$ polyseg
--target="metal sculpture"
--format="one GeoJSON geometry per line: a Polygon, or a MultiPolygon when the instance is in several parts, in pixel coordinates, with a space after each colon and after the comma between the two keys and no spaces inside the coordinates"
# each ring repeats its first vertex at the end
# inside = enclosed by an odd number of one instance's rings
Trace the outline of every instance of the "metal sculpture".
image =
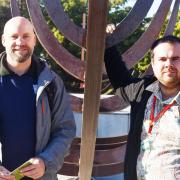
{"type": "MultiPolygon", "coordinates": [[[[120,22],[115,31],[110,35],[105,38],[105,30],[107,11],[108,0],[88,0],[88,27],[87,31],[73,23],[65,12],[60,0],[44,0],[43,2],[48,13],[55,25],[64,36],[80,47],[86,48],[87,52],[86,62],[82,61],[71,54],[55,39],[44,19],[38,2],[37,0],[26,0],[27,7],[38,38],[44,48],[53,59],[67,72],[78,79],[84,81],[84,74],[86,74],[85,81],[85,93],[83,119],[82,138],[81,139],[75,139],[71,148],[71,154],[65,160],[61,173],[72,175],[77,175],[79,169],[79,176],[81,180],[85,180],[90,179],[91,173],[96,176],[109,175],[123,171],[123,160],[125,149],[125,143],[126,139],[123,137],[118,137],[98,139],[95,147],[97,121],[99,106],[100,104],[100,111],[113,111],[122,109],[127,106],[127,104],[115,96],[103,99],[100,99],[100,88],[103,54],[105,46],[108,48],[122,41],[134,32],[145,17],[153,2],[153,0],[138,0],[130,12],[124,20],[120,22]],[[80,147],[79,142],[81,142],[81,152],[79,151],[80,147]],[[79,165],[79,156],[80,158],[80,168],[79,165]],[[95,150],[95,158],[94,155],[94,148],[95,150]]],[[[151,23],[147,29],[135,44],[122,55],[129,69],[130,68],[147,53],[152,43],[158,36],[164,21],[168,13],[173,0],[162,0],[158,10],[151,23]]],[[[174,6],[165,34],[172,34],[176,21],[180,0],[176,0],[174,6]]],[[[71,102],[74,111],[81,111],[82,109],[83,99],[71,95],[71,102]]],[[[11,0],[11,8],[12,16],[20,15],[20,12],[18,8],[18,0],[11,0]]]]}
{"type": "MultiPolygon", "coordinates": [[[[83,81],[84,79],[85,66],[85,62],[80,61],[79,59],[75,57],[66,50],[62,46],[54,37],[50,31],[42,15],[38,2],[34,0],[30,1],[27,1],[27,3],[31,17],[33,23],[38,37],[43,46],[52,58],[67,72],[76,78],[83,81]],[[41,24],[41,26],[38,25],[41,24]]],[[[157,37],[160,32],[162,25],[167,14],[169,10],[172,0],[165,0],[162,1],[158,11],[154,18],[149,27],[146,31],[135,44],[122,55],[128,67],[130,68],[140,59],[146,54],[149,49],[151,44],[157,37]],[[141,49],[141,51],[138,50],[141,49]]],[[[52,19],[62,33],[68,38],[81,47],[83,46],[85,49],[86,39],[86,31],[76,25],[69,19],[67,15],[64,11],[61,4],[58,0],[55,0],[52,2],[48,0],[44,0],[44,4],[52,19]],[[59,8],[57,13],[52,13],[59,8]]],[[[138,0],[128,15],[118,26],[116,31],[111,35],[106,38],[106,46],[109,47],[121,41],[126,38],[134,32],[140,23],[146,15],[151,6],[153,2],[152,0],[148,1],[138,0]]],[[[119,110],[126,107],[126,104],[123,105],[121,100],[116,97],[110,97],[110,99],[108,98],[101,100],[100,105],[100,109],[103,111],[112,111],[119,110]]],[[[73,96],[72,95],[72,100],[73,106],[77,111],[81,111],[81,106],[83,102],[83,99],[79,99],[73,96]]],[[[17,7],[17,1],[11,0],[12,9],[13,16],[19,14],[17,7]]],[[[179,6],[179,0],[177,0],[174,6],[177,10],[179,6]]],[[[177,11],[173,10],[174,17],[177,17],[177,11]]],[[[169,23],[169,27],[174,27],[174,23],[170,24],[169,23]]]]}
{"type": "MultiPolygon", "coordinates": [[[[94,162],[92,172],[92,176],[108,176],[116,174],[120,172],[123,172],[123,165],[125,152],[127,136],[117,136],[119,137],[105,138],[97,138],[96,143],[96,149],[94,157],[94,162]]],[[[81,145],[81,140],[80,138],[76,138],[73,142],[72,146],[71,147],[70,155],[65,159],[65,162],[61,170],[64,174],[68,174],[70,176],[77,176],[79,169],[79,164],[80,154],[79,150],[81,145]]]]}

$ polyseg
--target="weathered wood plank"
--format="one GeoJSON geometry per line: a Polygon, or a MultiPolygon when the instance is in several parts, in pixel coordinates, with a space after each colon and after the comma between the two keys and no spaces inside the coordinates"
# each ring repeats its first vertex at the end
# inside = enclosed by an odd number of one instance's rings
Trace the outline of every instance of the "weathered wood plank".
{"type": "Polygon", "coordinates": [[[88,20],[87,43],[87,58],[85,84],[84,108],[83,118],[82,133],[82,137],[80,155],[80,163],[79,176],[80,180],[87,180],[91,179],[91,175],[92,171],[94,155],[96,136],[97,121],[98,117],[99,109],[100,98],[101,82],[102,64],[104,56],[105,40],[105,33],[107,13],[108,0],[89,0],[88,20]]]}

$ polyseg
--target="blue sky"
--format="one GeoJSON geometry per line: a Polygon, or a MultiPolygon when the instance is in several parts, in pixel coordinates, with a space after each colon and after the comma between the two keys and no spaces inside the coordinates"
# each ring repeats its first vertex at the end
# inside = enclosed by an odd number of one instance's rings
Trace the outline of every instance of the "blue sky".
{"type": "MultiPolygon", "coordinates": [[[[163,0],[154,0],[154,1],[151,8],[148,13],[147,16],[151,16],[150,17],[154,15],[156,12],[159,6],[162,1],[163,0]]],[[[127,4],[125,5],[129,6],[133,6],[135,4],[136,0],[129,0],[127,4]]],[[[172,6],[173,5],[175,0],[173,0],[172,6]]]]}

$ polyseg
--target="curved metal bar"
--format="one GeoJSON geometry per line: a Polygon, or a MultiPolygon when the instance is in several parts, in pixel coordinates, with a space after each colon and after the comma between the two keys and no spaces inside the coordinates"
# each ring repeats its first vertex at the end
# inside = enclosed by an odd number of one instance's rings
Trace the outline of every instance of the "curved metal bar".
{"type": "MultiPolygon", "coordinates": [[[[127,143],[127,135],[122,135],[124,136],[107,137],[100,138],[96,138],[96,148],[94,149],[99,150],[103,150],[115,148],[123,145],[127,143]]],[[[77,137],[72,141],[71,148],[72,149],[79,149],[81,144],[81,138],[77,137]]]]}
{"type": "Polygon", "coordinates": [[[106,48],[110,47],[122,41],[134,32],[139,25],[142,21],[148,12],[154,0],[137,0],[135,4],[132,9],[129,13],[124,19],[117,27],[115,31],[111,35],[107,37],[106,42],[106,48]]]}
{"type": "Polygon", "coordinates": [[[52,1],[48,0],[44,0],[45,7],[47,11],[53,22],[63,35],[71,41],[72,41],[76,44],[81,47],[85,47],[86,35],[86,31],[78,26],[74,24],[64,11],[64,10],[60,2],[60,0],[54,0],[52,1]]]}
{"type": "Polygon", "coordinates": [[[12,0],[10,1],[11,13],[12,17],[19,16],[20,16],[20,12],[17,1],[16,0],[12,0]]]}
{"type": "MultiPolygon", "coordinates": [[[[115,148],[105,149],[97,150],[96,148],[95,155],[94,166],[98,165],[109,164],[119,162],[121,161],[122,163],[124,160],[124,156],[126,145],[126,143],[115,148]]],[[[65,158],[65,162],[74,163],[78,163],[79,159],[79,148],[77,149],[71,148],[70,152],[71,151],[72,152],[69,156],[65,158]]]]}
{"type": "Polygon", "coordinates": [[[180,0],[176,0],[174,4],[174,5],[171,16],[169,20],[169,23],[168,24],[165,32],[164,35],[169,35],[173,33],[175,25],[176,25],[176,21],[179,9],[180,1],[180,0]]]}
{"type": "MultiPolygon", "coordinates": [[[[103,150],[95,150],[95,155],[94,159],[92,175],[95,176],[107,176],[123,172],[124,156],[125,156],[126,144],[123,145],[115,148],[114,148],[103,150]]],[[[62,174],[67,175],[76,176],[78,175],[79,163],[79,158],[80,156],[79,149],[75,149],[71,148],[70,153],[65,159],[63,166],[59,173],[62,174]]]]}
{"type": "Polygon", "coordinates": [[[82,108],[83,103],[83,99],[72,95],[70,95],[71,101],[72,110],[76,112],[82,112],[82,110],[83,106],[82,108]]]}
{"type": "MultiPolygon", "coordinates": [[[[92,176],[108,176],[121,173],[121,171],[122,173],[124,169],[123,166],[124,168],[124,163],[122,162],[118,162],[114,163],[101,165],[97,164],[93,166],[92,176]]],[[[64,163],[62,167],[58,173],[62,175],[73,176],[78,176],[79,166],[79,164],[78,163],[74,163],[64,162],[64,163]]],[[[78,154],[77,155],[78,157],[78,154]]]]}
{"type": "MultiPolygon", "coordinates": [[[[125,101],[117,96],[112,96],[110,97],[101,99],[100,102],[100,112],[105,112],[116,111],[126,108],[129,104],[125,102],[123,102],[125,101]]],[[[73,111],[80,112],[82,112],[82,108],[83,100],[82,98],[79,98],[75,96],[71,95],[70,98],[71,96],[71,103],[73,111]]]]}
{"type": "Polygon", "coordinates": [[[134,45],[125,52],[122,56],[123,58],[126,62],[128,68],[133,67],[131,66],[135,64],[134,63],[141,59],[149,49],[154,40],[157,38],[161,30],[161,28],[168,12],[172,2],[172,0],[163,0],[161,3],[159,8],[151,23],[148,28],[134,45]]]}
{"type": "MultiPolygon", "coordinates": [[[[122,143],[127,142],[127,135],[121,135],[123,136],[108,137],[101,137],[96,139],[96,145],[102,145],[106,144],[106,145],[117,143],[122,143]]],[[[79,146],[80,147],[81,142],[81,138],[77,137],[75,137],[72,142],[71,147],[75,146],[79,146]]]]}
{"type": "MultiPolygon", "coordinates": [[[[44,20],[41,13],[39,9],[39,6],[35,0],[27,0],[27,3],[29,11],[37,36],[39,39],[42,45],[55,61],[69,73],[81,80],[85,79],[84,78],[84,71],[85,69],[84,64],[85,63],[74,57],[60,45],[58,41],[57,41],[49,30],[46,23],[44,23],[44,20]]],[[[122,104],[116,100],[119,99],[116,97],[112,98],[111,96],[110,100],[108,97],[106,100],[102,100],[100,109],[102,109],[102,111],[109,111],[118,110],[127,106],[122,106],[122,104]],[[112,101],[113,104],[111,104],[111,99],[112,101]]],[[[72,104],[74,110],[78,112],[82,111],[82,106],[83,100],[79,98],[71,96],[72,104]]],[[[16,1],[12,0],[13,4],[16,1]]]]}
{"type": "Polygon", "coordinates": [[[43,18],[39,5],[37,0],[26,0],[30,16],[36,32],[37,36],[39,39],[39,40],[48,53],[64,70],[73,76],[78,79],[83,80],[85,68],[84,66],[84,62],[80,61],[79,59],[75,57],[66,50],[54,37],[43,18]]]}
{"type": "Polygon", "coordinates": [[[113,96],[108,98],[101,99],[100,104],[100,112],[116,111],[121,110],[127,107],[129,104],[126,102],[121,98],[116,95],[117,96],[113,96]]]}

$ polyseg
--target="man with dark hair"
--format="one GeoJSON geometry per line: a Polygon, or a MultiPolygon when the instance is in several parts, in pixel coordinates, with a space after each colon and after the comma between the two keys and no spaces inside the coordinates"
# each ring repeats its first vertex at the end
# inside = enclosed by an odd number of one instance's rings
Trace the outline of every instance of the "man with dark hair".
{"type": "Polygon", "coordinates": [[[105,57],[105,63],[108,75],[111,82],[116,91],[116,94],[120,96],[131,105],[131,121],[126,150],[124,174],[126,180],[134,180],[138,179],[143,180],[171,180],[180,179],[180,91],[180,38],[170,35],[157,40],[152,44],[151,51],[152,57],[151,64],[153,69],[154,75],[141,78],[132,78],[129,72],[117,51],[114,47],[106,50],[105,57]]]}
{"type": "Polygon", "coordinates": [[[2,160],[0,168],[0,179],[14,180],[16,178],[9,173],[26,161],[30,160],[31,164],[21,170],[21,174],[25,176],[23,180],[35,179],[50,180],[57,180],[57,172],[62,166],[64,158],[67,153],[71,143],[75,135],[76,128],[74,119],[67,94],[64,85],[62,81],[56,73],[49,69],[45,62],[33,55],[34,48],[36,43],[36,38],[33,29],[33,27],[29,20],[23,17],[18,16],[9,20],[5,25],[2,37],[2,43],[5,48],[5,52],[0,55],[0,136],[0,140],[2,147],[2,160]],[[50,104],[47,89],[46,88],[52,85],[53,83],[53,87],[54,96],[50,104]]]}

